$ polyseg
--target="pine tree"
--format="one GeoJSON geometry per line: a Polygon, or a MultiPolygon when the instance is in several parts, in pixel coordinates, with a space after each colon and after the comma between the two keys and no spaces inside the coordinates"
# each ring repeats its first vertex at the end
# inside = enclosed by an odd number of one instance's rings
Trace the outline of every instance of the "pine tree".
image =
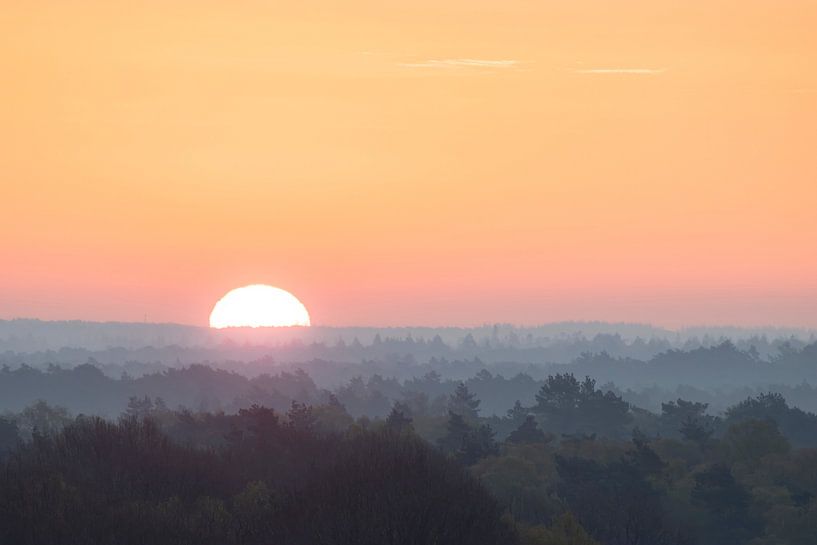
{"type": "Polygon", "coordinates": [[[449,401],[448,408],[451,413],[457,414],[469,421],[474,421],[478,418],[478,414],[480,402],[468,389],[461,381],[457,386],[455,392],[450,396],[449,401]]]}
{"type": "Polygon", "coordinates": [[[466,437],[472,430],[471,426],[466,422],[462,415],[449,411],[449,418],[447,424],[447,433],[438,442],[441,449],[445,452],[452,454],[458,453],[461,449],[466,437]]]}
{"type": "Polygon", "coordinates": [[[461,462],[467,465],[472,465],[481,459],[491,455],[495,455],[499,454],[499,447],[494,438],[495,434],[490,426],[484,423],[466,435],[458,457],[461,462]]]}
{"type": "Polygon", "coordinates": [[[400,433],[407,432],[413,432],[412,419],[409,415],[410,413],[407,407],[400,403],[395,403],[391,411],[386,420],[386,427],[390,430],[400,433]]]}
{"type": "Polygon", "coordinates": [[[519,444],[524,443],[536,443],[545,442],[546,437],[544,432],[539,428],[533,415],[527,415],[520,426],[510,434],[507,441],[510,443],[515,443],[519,444]]]}

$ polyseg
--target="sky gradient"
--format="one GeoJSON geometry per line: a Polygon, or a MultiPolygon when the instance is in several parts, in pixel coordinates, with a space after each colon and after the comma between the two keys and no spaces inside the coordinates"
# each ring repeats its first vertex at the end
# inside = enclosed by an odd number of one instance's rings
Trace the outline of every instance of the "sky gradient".
{"type": "Polygon", "coordinates": [[[305,303],[316,325],[468,325],[492,322],[532,323],[589,319],[648,322],[671,327],[695,324],[817,326],[817,4],[813,1],[536,1],[464,0],[260,2],[36,1],[4,4],[0,20],[0,200],[0,318],[166,321],[204,325],[215,302],[230,289],[250,283],[268,283],[291,291],[305,303]]]}

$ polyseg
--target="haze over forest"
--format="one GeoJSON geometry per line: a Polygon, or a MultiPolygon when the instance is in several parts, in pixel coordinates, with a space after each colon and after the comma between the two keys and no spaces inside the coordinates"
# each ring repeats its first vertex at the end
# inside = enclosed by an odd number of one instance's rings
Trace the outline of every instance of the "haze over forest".
{"type": "Polygon", "coordinates": [[[458,381],[473,381],[488,376],[494,381],[474,388],[483,396],[483,410],[500,416],[517,401],[531,401],[539,383],[552,374],[569,372],[579,376],[588,375],[644,408],[659,409],[661,403],[680,396],[709,404],[714,415],[751,394],[770,391],[784,393],[796,406],[817,411],[817,402],[810,384],[817,384],[817,367],[811,362],[817,346],[816,332],[802,329],[704,327],[673,331],[640,324],[560,323],[526,328],[500,324],[471,328],[353,328],[319,327],[210,329],[170,324],[16,321],[0,321],[0,360],[6,379],[0,384],[2,409],[17,410],[39,399],[46,382],[52,399],[73,411],[115,415],[123,410],[130,396],[160,396],[172,405],[238,410],[250,402],[240,400],[264,377],[305,372],[310,378],[312,394],[301,399],[293,394],[279,398],[274,406],[281,408],[291,401],[308,402],[319,400],[319,390],[340,391],[356,381],[388,381],[380,392],[374,383],[369,388],[383,398],[377,410],[364,410],[357,415],[381,416],[424,376],[433,375],[443,382],[431,397],[450,393],[458,381]],[[107,402],[95,403],[96,396],[84,397],[59,384],[62,380],[76,381],[70,370],[92,369],[107,402]],[[187,373],[190,381],[183,394],[155,384],[187,373]],[[192,371],[204,367],[229,373],[235,378],[224,382],[192,371]],[[29,387],[17,385],[23,376],[42,373],[29,387]]]}
{"type": "Polygon", "coordinates": [[[490,325],[474,328],[247,328],[212,330],[181,325],[0,320],[0,461],[7,469],[0,477],[0,540],[29,544],[47,543],[58,534],[79,545],[113,537],[118,543],[263,544],[271,536],[293,543],[375,544],[392,531],[398,544],[444,542],[493,545],[638,545],[808,544],[814,535],[817,486],[810,478],[817,448],[817,337],[812,331],[784,329],[698,328],[674,331],[637,324],[563,323],[529,327],[490,325]],[[68,481],[76,492],[29,493],[68,481]]]}
{"type": "Polygon", "coordinates": [[[32,0],[3,2],[0,24],[0,545],[816,545],[817,527],[817,1],[813,0],[533,0],[364,0],[285,2],[202,0],[32,0]]]}

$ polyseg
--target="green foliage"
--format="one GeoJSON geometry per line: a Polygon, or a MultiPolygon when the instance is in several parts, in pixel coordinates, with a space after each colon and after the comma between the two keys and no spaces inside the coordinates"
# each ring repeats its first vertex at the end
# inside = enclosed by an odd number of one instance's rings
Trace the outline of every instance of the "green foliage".
{"type": "Polygon", "coordinates": [[[533,415],[527,415],[521,425],[509,435],[507,441],[510,443],[544,443],[553,439],[553,436],[548,436],[539,428],[533,415]]]}
{"type": "Polygon", "coordinates": [[[709,404],[689,401],[680,399],[661,404],[662,408],[660,423],[662,434],[669,437],[680,438],[694,443],[703,448],[708,446],[719,420],[705,413],[709,404]]]}
{"type": "Polygon", "coordinates": [[[817,415],[807,413],[797,408],[791,408],[780,393],[767,393],[750,398],[727,410],[726,415],[726,420],[729,425],[747,420],[773,420],[786,437],[796,446],[805,447],[817,447],[817,435],[814,431],[817,427],[817,415]]]}
{"type": "Polygon", "coordinates": [[[746,543],[758,530],[758,523],[750,513],[750,495],[745,488],[736,481],[729,468],[721,464],[715,464],[695,475],[695,485],[691,495],[692,501],[703,507],[710,520],[706,543],[746,543]]]}
{"type": "Polygon", "coordinates": [[[494,439],[494,433],[489,425],[485,424],[471,425],[459,414],[450,411],[447,429],[447,433],[438,443],[441,449],[465,465],[470,465],[485,457],[499,452],[498,445],[494,439]]]}
{"type": "Polygon", "coordinates": [[[508,444],[503,448],[500,456],[492,456],[481,460],[472,466],[471,470],[517,521],[531,525],[548,521],[562,512],[563,507],[556,493],[555,488],[558,477],[552,448],[544,444],[508,444]]]}
{"type": "Polygon", "coordinates": [[[340,433],[346,430],[353,424],[354,420],[341,403],[332,395],[329,403],[312,407],[312,414],[314,418],[314,423],[315,431],[319,433],[340,433]]]}
{"type": "Polygon", "coordinates": [[[745,464],[752,468],[756,467],[767,457],[777,455],[786,455],[790,449],[790,445],[786,438],[780,433],[775,422],[770,420],[747,420],[731,425],[723,439],[725,449],[730,459],[734,462],[745,464]]]}
{"type": "Polygon", "coordinates": [[[566,373],[549,376],[536,395],[536,404],[532,409],[543,417],[545,430],[563,434],[586,434],[601,433],[606,436],[620,437],[626,434],[626,425],[630,422],[629,405],[611,391],[603,392],[597,389],[595,381],[587,376],[581,383],[573,374],[566,373]]]}
{"type": "Polygon", "coordinates": [[[592,539],[571,513],[567,512],[560,516],[549,526],[519,526],[520,540],[522,545],[600,545],[598,541],[592,539]]]}
{"type": "Polygon", "coordinates": [[[603,464],[591,459],[576,457],[569,458],[556,454],[556,461],[560,479],[557,490],[569,510],[573,512],[581,524],[594,538],[603,543],[626,544],[649,543],[655,545],[681,545],[686,539],[671,522],[662,506],[661,493],[648,478],[647,474],[630,457],[603,464]]]}
{"type": "MultiPolygon", "coordinates": [[[[279,397],[266,392],[245,396],[235,413],[171,410],[158,397],[134,396],[118,424],[87,417],[71,418],[66,411],[40,402],[0,421],[0,543],[138,543],[207,545],[289,543],[296,545],[318,543],[517,543],[513,527],[522,543],[632,545],[803,545],[817,543],[817,449],[803,448],[816,438],[815,416],[791,407],[780,395],[762,394],[728,410],[723,421],[706,413],[708,405],[680,399],[664,404],[660,415],[629,406],[612,391],[568,374],[550,376],[543,382],[532,408],[517,401],[504,416],[479,417],[480,402],[469,386],[483,396],[499,377],[484,371],[466,384],[447,383],[434,373],[401,386],[389,378],[353,379],[336,395],[311,387],[315,405],[285,397],[312,382],[304,373],[274,379],[293,391],[279,397]],[[262,399],[274,399],[281,409],[264,406],[262,399]],[[347,402],[354,406],[355,419],[345,407],[347,402]]],[[[230,377],[195,369],[209,379],[230,377]]]]}

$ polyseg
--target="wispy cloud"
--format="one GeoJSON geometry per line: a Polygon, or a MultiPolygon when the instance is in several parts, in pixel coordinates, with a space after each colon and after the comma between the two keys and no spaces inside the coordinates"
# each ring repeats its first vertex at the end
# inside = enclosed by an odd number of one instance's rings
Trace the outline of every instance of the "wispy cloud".
{"type": "Polygon", "coordinates": [[[423,68],[446,69],[458,68],[497,69],[510,69],[518,67],[522,61],[514,60],[495,60],[462,58],[456,59],[433,59],[417,62],[400,63],[400,66],[408,68],[423,68]]]}
{"type": "Polygon", "coordinates": [[[652,68],[628,68],[616,67],[614,68],[603,68],[581,69],[575,71],[575,73],[582,74],[611,75],[656,75],[666,72],[665,68],[654,69],[652,68]]]}

